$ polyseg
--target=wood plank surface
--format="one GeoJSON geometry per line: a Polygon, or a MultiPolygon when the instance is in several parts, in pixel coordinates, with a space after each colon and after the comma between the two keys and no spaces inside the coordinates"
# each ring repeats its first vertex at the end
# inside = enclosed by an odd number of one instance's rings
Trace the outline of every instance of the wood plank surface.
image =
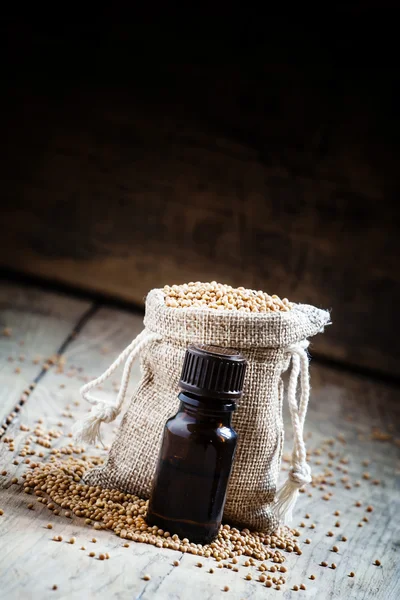
{"type": "MultiPolygon", "coordinates": [[[[399,432],[396,428],[399,422],[398,388],[321,366],[314,362],[311,367],[313,390],[306,427],[315,487],[311,486],[299,497],[293,524],[300,532],[301,556],[287,555],[287,582],[280,591],[268,590],[256,580],[259,572],[241,566],[239,573],[217,568],[212,576],[206,570],[217,563],[209,559],[202,559],[203,569],[196,567],[197,557],[130,542],[130,548],[123,548],[123,541],[108,531],[94,531],[78,518],[66,518],[63,511],[57,517],[36,501],[33,512],[26,507],[35,498],[22,493],[22,485],[10,483],[14,476],[20,479],[26,465],[14,465],[13,461],[29,433],[19,430],[20,423],[31,426],[42,418],[44,429],[58,428],[67,435],[73,420],[88,409],[79,399],[78,390],[84,379],[98,375],[142,327],[141,316],[105,307],[98,310],[66,348],[64,372],[58,373],[55,366],[48,370],[5,435],[15,438],[15,452],[9,452],[8,444],[0,443],[0,470],[7,469],[7,475],[0,478],[0,508],[5,512],[0,518],[0,562],[1,596],[13,600],[21,597],[28,588],[31,598],[103,598],[172,599],[213,598],[256,599],[275,594],[286,599],[297,598],[297,593],[309,598],[396,600],[399,596],[399,572],[397,550],[400,539],[399,522],[399,432]],[[90,550],[110,553],[110,561],[101,561],[88,557],[90,550]],[[320,567],[319,563],[324,560],[338,564],[336,569],[320,567]],[[306,583],[307,591],[295,592],[290,588],[301,583],[306,583]],[[63,543],[52,542],[53,535],[63,535],[63,543]],[[246,581],[244,577],[251,570],[254,580],[246,581]],[[144,572],[152,576],[148,583],[142,579],[144,572]],[[65,541],[76,536],[76,543],[72,546],[65,541]],[[333,494],[329,501],[322,500],[328,491],[333,494]],[[333,544],[338,544],[339,553],[331,552],[333,544]],[[366,512],[367,505],[373,505],[373,513],[366,512]],[[172,567],[175,559],[180,561],[180,567],[172,567]],[[348,542],[340,542],[342,534],[347,536],[348,542]],[[382,566],[373,565],[375,559],[381,560],[382,566]],[[53,530],[45,529],[48,522],[53,524],[53,530]],[[96,545],[90,542],[93,535],[98,539],[96,545]],[[355,572],[355,578],[347,577],[350,570],[355,572]],[[362,479],[367,470],[371,479],[362,479]],[[326,536],[329,529],[334,533],[333,537],[326,536]],[[315,573],[315,582],[307,578],[315,573]],[[230,592],[221,591],[228,584],[230,592]],[[371,483],[379,478],[379,486],[371,483]],[[370,522],[361,521],[366,515],[370,522]],[[342,513],[334,517],[336,509],[342,513]]],[[[106,443],[110,442],[115,434],[115,423],[104,426],[106,443]]],[[[115,394],[117,375],[100,393],[115,394]]],[[[286,451],[290,451],[290,426],[286,415],[286,451]]],[[[139,371],[136,366],[131,383],[132,387],[138,382],[139,371]]],[[[66,446],[71,440],[63,435],[56,444],[66,446]]],[[[94,454],[104,455],[104,449],[93,449],[94,454]]]]}
{"type": "Polygon", "coordinates": [[[42,82],[14,88],[8,112],[9,140],[3,183],[7,228],[3,231],[1,265],[140,304],[151,287],[194,280],[214,280],[259,289],[332,310],[333,326],[315,340],[315,352],[347,363],[400,375],[400,354],[393,322],[400,299],[399,256],[399,206],[395,201],[398,182],[396,149],[385,138],[385,132],[399,125],[390,110],[389,91],[381,80],[379,89],[382,95],[372,94],[369,77],[346,77],[341,94],[321,71],[302,72],[282,65],[279,70],[262,68],[241,71],[227,68],[179,67],[156,70],[151,78],[135,73],[136,81],[117,86],[105,92],[103,79],[84,84],[59,80],[53,92],[45,95],[42,82]]]}
{"type": "Polygon", "coordinates": [[[63,295],[43,291],[33,287],[23,287],[7,282],[0,282],[0,376],[1,380],[0,397],[0,426],[18,403],[22,393],[39,375],[46,360],[57,353],[62,344],[91,305],[91,303],[63,295]]]}

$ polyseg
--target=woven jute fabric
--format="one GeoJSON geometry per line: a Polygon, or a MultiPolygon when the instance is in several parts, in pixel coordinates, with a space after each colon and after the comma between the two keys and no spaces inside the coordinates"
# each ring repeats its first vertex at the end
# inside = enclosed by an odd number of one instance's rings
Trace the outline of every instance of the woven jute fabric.
{"type": "Polygon", "coordinates": [[[249,313],[191,308],[170,308],[165,305],[163,291],[156,289],[148,293],[144,323],[147,330],[160,335],[159,339],[148,344],[141,356],[142,379],[130,402],[104,465],[94,468],[85,475],[85,483],[119,489],[147,498],[150,494],[165,423],[178,409],[178,384],[187,345],[193,343],[202,343],[239,349],[248,362],[243,396],[233,417],[233,423],[238,435],[238,445],[227,495],[224,519],[233,524],[259,530],[272,531],[279,525],[272,509],[280,467],[284,437],[282,416],[283,386],[282,375],[289,365],[291,354],[290,347],[320,332],[329,321],[329,313],[313,306],[296,304],[287,312],[249,313]]]}

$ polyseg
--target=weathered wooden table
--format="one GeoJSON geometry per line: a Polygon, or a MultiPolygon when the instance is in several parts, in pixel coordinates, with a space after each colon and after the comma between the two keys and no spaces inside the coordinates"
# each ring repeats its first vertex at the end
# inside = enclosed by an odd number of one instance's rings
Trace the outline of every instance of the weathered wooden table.
{"type": "MultiPolygon", "coordinates": [[[[253,568],[251,581],[244,580],[249,568],[241,567],[239,573],[217,568],[213,575],[195,566],[197,557],[137,543],[124,548],[122,540],[109,531],[96,531],[96,552],[108,552],[111,560],[101,561],[88,556],[94,531],[81,518],[66,518],[63,511],[56,517],[33,497],[23,493],[22,476],[27,466],[18,454],[29,432],[23,430],[25,425],[31,427],[41,419],[45,428],[61,429],[66,437],[74,420],[89,408],[80,400],[78,390],[85,379],[97,376],[142,328],[142,316],[67,296],[4,282],[0,289],[0,424],[8,420],[1,440],[14,438],[14,452],[7,442],[0,445],[0,482],[0,598],[50,598],[87,599],[91,598],[182,599],[292,597],[393,600],[400,598],[400,576],[398,551],[400,539],[399,498],[399,416],[398,387],[313,363],[311,369],[313,390],[306,426],[315,482],[299,498],[293,524],[300,532],[301,556],[287,555],[287,581],[280,591],[268,589],[257,580],[259,573],[253,568]],[[45,360],[56,354],[63,356],[62,364],[44,368],[45,360]],[[35,381],[36,386],[23,406],[18,406],[25,389],[35,381]],[[52,542],[53,535],[62,535],[64,540],[75,537],[76,544],[52,542]],[[337,569],[320,566],[321,561],[336,563],[337,569]],[[293,585],[306,584],[306,591],[293,591],[293,585]],[[142,579],[143,573],[151,574],[150,582],[142,579]],[[181,560],[179,568],[172,566],[175,559],[181,560]],[[32,511],[26,507],[32,500],[35,504],[32,511]],[[338,553],[331,550],[334,543],[340,548],[338,553]],[[45,527],[50,521],[54,525],[51,531],[45,527]],[[322,498],[332,491],[329,502],[322,498]],[[373,506],[373,512],[366,512],[367,505],[373,506]],[[225,585],[230,587],[229,592],[222,592],[225,585]]],[[[112,439],[118,423],[104,427],[107,443],[112,439]]],[[[114,394],[117,384],[114,376],[112,382],[104,387],[103,393],[114,394]]],[[[136,365],[132,377],[132,389],[138,380],[139,369],[136,365]]],[[[71,439],[63,436],[57,442],[65,447],[71,439]]],[[[211,559],[203,559],[204,567],[216,565],[211,559]]],[[[46,449],[32,444],[37,453],[46,449]]],[[[290,426],[287,443],[290,449],[290,426]]]]}

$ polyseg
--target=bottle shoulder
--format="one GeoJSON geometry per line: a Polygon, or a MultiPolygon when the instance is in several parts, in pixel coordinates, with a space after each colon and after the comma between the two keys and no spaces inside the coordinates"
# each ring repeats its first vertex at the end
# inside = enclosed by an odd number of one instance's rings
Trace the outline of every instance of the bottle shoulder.
{"type": "Polygon", "coordinates": [[[165,425],[165,430],[174,437],[191,438],[189,437],[202,438],[207,438],[210,442],[215,441],[215,442],[220,441],[226,442],[227,441],[236,442],[237,434],[235,430],[231,425],[222,423],[217,421],[213,422],[208,422],[200,421],[187,415],[183,415],[179,413],[168,420],[165,425]]]}

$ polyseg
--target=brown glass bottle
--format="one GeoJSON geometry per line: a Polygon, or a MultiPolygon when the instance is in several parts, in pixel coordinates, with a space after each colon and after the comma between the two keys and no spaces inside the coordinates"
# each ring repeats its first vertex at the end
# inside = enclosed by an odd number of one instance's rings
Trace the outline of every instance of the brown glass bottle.
{"type": "Polygon", "coordinates": [[[229,478],[236,447],[237,435],[231,423],[237,400],[241,396],[246,365],[244,358],[234,350],[209,346],[190,346],[186,354],[180,384],[180,406],[176,415],[168,420],[165,426],[161,449],[146,520],[151,525],[156,525],[165,530],[196,543],[208,543],[216,537],[221,523],[229,478]]]}

